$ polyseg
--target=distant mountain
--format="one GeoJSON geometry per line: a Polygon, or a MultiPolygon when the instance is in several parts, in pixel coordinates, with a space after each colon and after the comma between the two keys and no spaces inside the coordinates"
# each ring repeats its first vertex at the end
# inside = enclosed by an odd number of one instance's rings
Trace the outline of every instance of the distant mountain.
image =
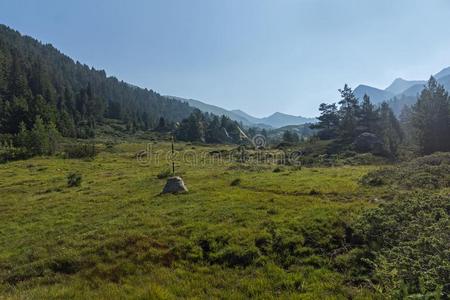
{"type": "Polygon", "coordinates": [[[311,129],[310,127],[311,123],[304,123],[306,124],[296,125],[292,125],[286,126],[271,130],[268,130],[267,132],[269,139],[278,140],[282,139],[283,134],[287,131],[293,132],[297,134],[300,138],[307,138],[313,136],[319,130],[315,129],[311,129]]]}
{"type": "Polygon", "coordinates": [[[446,67],[448,68],[445,68],[439,72],[434,75],[434,76],[436,79],[440,79],[445,77],[450,76],[450,67],[446,67]]]}
{"type": "Polygon", "coordinates": [[[253,124],[251,122],[245,118],[240,116],[240,115],[235,113],[232,111],[227,110],[220,107],[208,104],[205,103],[197,100],[191,99],[187,99],[179,97],[173,96],[166,96],[167,98],[180,101],[189,104],[189,106],[196,108],[204,112],[206,112],[214,114],[220,116],[224,115],[235,121],[240,122],[241,122],[245,125],[249,126],[253,124]]]}
{"type": "Polygon", "coordinates": [[[354,91],[355,96],[360,99],[364,99],[363,98],[366,93],[370,98],[373,103],[380,103],[388,100],[395,96],[395,94],[385,90],[383,90],[369,86],[365,85],[359,85],[354,91]]]}
{"type": "Polygon", "coordinates": [[[260,119],[260,123],[269,125],[275,128],[278,128],[290,125],[299,125],[307,123],[313,123],[317,122],[315,118],[307,118],[300,116],[294,116],[278,112],[276,112],[268,117],[262,118],[260,119]]]}
{"type": "Polygon", "coordinates": [[[249,121],[251,123],[255,124],[260,123],[261,120],[259,118],[255,117],[252,116],[248,114],[241,110],[238,109],[230,111],[237,115],[242,117],[249,121]]]}
{"type": "MultiPolygon", "coordinates": [[[[373,103],[378,104],[384,101],[387,101],[396,114],[399,114],[405,105],[411,106],[417,101],[417,97],[425,87],[427,80],[406,80],[401,78],[397,78],[384,90],[365,85],[359,85],[354,91],[355,96],[360,99],[362,99],[365,93],[370,97],[373,103]]],[[[439,84],[443,85],[446,90],[450,92],[450,67],[447,67],[434,75],[439,84]]]]}
{"type": "Polygon", "coordinates": [[[397,95],[402,93],[407,90],[413,86],[419,85],[423,85],[422,86],[426,84],[426,81],[422,80],[416,80],[412,81],[408,80],[405,80],[401,78],[398,78],[393,81],[391,85],[390,85],[384,90],[391,93],[392,94],[397,95]]]}
{"type": "Polygon", "coordinates": [[[191,106],[199,109],[204,112],[209,112],[218,115],[223,115],[227,116],[231,119],[236,121],[241,122],[246,126],[252,127],[253,126],[263,128],[279,128],[284,126],[293,125],[299,125],[307,123],[313,123],[317,121],[315,118],[308,118],[299,116],[295,116],[277,112],[267,117],[262,118],[258,118],[250,115],[246,113],[241,110],[227,110],[217,106],[208,104],[197,100],[191,99],[187,99],[178,97],[170,96],[166,96],[167,98],[177,100],[188,103],[191,106]]]}

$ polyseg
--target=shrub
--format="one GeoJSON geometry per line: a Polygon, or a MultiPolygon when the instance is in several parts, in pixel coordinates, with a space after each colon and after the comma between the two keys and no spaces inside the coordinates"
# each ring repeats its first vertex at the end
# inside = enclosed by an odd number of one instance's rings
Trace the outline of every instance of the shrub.
{"type": "Polygon", "coordinates": [[[284,170],[280,167],[276,167],[273,171],[275,173],[279,173],[283,171],[284,170]]]}
{"type": "Polygon", "coordinates": [[[239,186],[241,183],[241,179],[239,178],[237,178],[233,180],[230,184],[230,186],[239,186]]]}
{"type": "Polygon", "coordinates": [[[425,189],[434,189],[450,187],[450,153],[437,153],[432,155],[423,157],[395,166],[386,167],[369,173],[361,179],[361,183],[368,186],[375,186],[388,185],[408,189],[420,188],[425,189]]]}
{"type": "Polygon", "coordinates": [[[11,161],[26,159],[31,157],[32,155],[24,148],[9,147],[7,148],[0,147],[0,163],[5,163],[11,161]]]}
{"type": "Polygon", "coordinates": [[[448,245],[450,245],[450,196],[441,196],[425,194],[412,194],[397,198],[365,213],[358,225],[356,230],[362,237],[370,253],[376,256],[368,262],[373,266],[373,279],[395,298],[399,298],[398,291],[403,290],[409,293],[419,293],[424,294],[442,289],[444,293],[450,293],[450,251],[448,245]]]}
{"type": "Polygon", "coordinates": [[[320,191],[314,190],[316,189],[311,189],[309,193],[309,195],[313,195],[311,196],[316,195],[320,195],[321,194],[320,191]]]}
{"type": "Polygon", "coordinates": [[[229,245],[214,255],[213,260],[216,263],[228,266],[233,267],[239,266],[244,267],[251,265],[260,255],[257,248],[254,246],[250,246],[246,247],[242,245],[229,245]]]}
{"type": "Polygon", "coordinates": [[[170,170],[164,170],[162,171],[157,174],[157,178],[160,179],[164,179],[170,177],[171,173],[172,174],[170,170]]]}
{"type": "Polygon", "coordinates": [[[76,172],[71,172],[73,173],[69,173],[67,177],[67,181],[68,187],[77,187],[81,185],[82,177],[82,175],[76,172]]]}
{"type": "Polygon", "coordinates": [[[89,158],[93,158],[97,155],[97,151],[95,145],[93,144],[79,143],[75,143],[77,144],[70,144],[64,145],[64,156],[67,158],[72,159],[89,158]]]}

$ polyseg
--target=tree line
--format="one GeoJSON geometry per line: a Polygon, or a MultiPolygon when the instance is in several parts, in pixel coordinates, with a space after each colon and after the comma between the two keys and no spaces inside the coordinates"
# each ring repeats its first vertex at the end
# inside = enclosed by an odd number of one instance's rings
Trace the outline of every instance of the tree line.
{"type": "Polygon", "coordinates": [[[156,126],[160,117],[164,117],[168,122],[175,122],[187,117],[193,110],[188,104],[175,100],[168,99],[151,90],[143,89],[130,85],[113,77],[107,77],[104,70],[96,70],[73,60],[61,53],[51,45],[45,45],[30,37],[25,36],[3,25],[0,25],[0,133],[4,134],[17,135],[24,127],[30,131],[42,121],[45,126],[55,127],[61,135],[69,137],[87,138],[94,136],[96,125],[105,118],[116,119],[122,121],[130,132],[149,129],[156,126]]]}
{"type": "Polygon", "coordinates": [[[412,107],[404,106],[399,121],[388,104],[384,102],[377,106],[372,103],[366,94],[361,101],[356,98],[351,88],[347,85],[340,91],[341,98],[339,102],[330,104],[322,103],[319,108],[320,114],[318,124],[314,124],[310,127],[318,130],[318,137],[323,140],[333,140],[342,148],[354,148],[362,137],[372,137],[372,143],[374,139],[380,146],[382,154],[394,157],[398,156],[401,146],[412,146],[421,154],[428,154],[438,151],[450,151],[450,99],[447,92],[432,76],[412,107]]]}
{"type": "Polygon", "coordinates": [[[189,141],[209,143],[239,143],[244,140],[246,135],[242,129],[243,127],[237,122],[232,120],[228,117],[223,115],[220,117],[216,115],[208,113],[203,113],[199,110],[195,109],[188,118],[183,119],[181,123],[175,125],[175,135],[178,140],[185,141],[189,141]]]}

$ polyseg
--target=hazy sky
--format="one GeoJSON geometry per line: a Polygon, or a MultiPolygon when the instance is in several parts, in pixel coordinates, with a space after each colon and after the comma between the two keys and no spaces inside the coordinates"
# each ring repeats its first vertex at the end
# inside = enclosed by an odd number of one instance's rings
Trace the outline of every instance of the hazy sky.
{"type": "Polygon", "coordinates": [[[0,22],[54,46],[73,58],[136,85],[153,89],[164,94],[196,99],[230,109],[239,108],[258,117],[278,111],[297,115],[316,116],[319,103],[336,101],[338,97],[337,89],[348,83],[353,87],[362,83],[384,88],[395,78],[424,79],[450,64],[450,0],[212,0],[71,0],[0,0],[0,22]]]}

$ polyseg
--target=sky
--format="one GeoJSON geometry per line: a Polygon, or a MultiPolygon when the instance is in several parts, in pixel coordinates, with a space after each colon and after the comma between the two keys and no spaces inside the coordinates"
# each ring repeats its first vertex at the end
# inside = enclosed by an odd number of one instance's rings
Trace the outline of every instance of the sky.
{"type": "Polygon", "coordinates": [[[450,0],[169,0],[0,0],[0,22],[45,43],[50,43],[75,60],[105,71],[110,75],[130,83],[157,91],[161,94],[195,99],[229,109],[239,109],[259,117],[278,112],[306,116],[317,116],[319,103],[339,101],[338,89],[347,83],[354,88],[361,83],[385,89],[397,76],[407,79],[424,79],[450,65],[450,0]]]}

